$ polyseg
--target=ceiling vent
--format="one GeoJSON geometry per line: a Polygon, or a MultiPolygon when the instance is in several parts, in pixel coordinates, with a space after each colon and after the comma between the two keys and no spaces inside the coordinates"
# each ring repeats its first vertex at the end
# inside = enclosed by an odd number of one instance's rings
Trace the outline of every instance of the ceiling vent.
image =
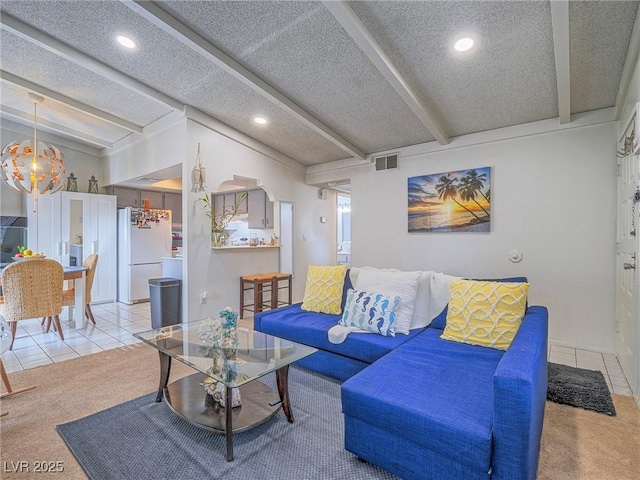
{"type": "Polygon", "coordinates": [[[396,153],[391,154],[384,156],[374,157],[375,171],[382,171],[392,169],[398,169],[398,163],[399,155],[396,153]]]}
{"type": "Polygon", "coordinates": [[[142,183],[155,183],[160,181],[160,179],[150,177],[142,176],[140,177],[134,178],[134,182],[135,181],[142,183]]]}

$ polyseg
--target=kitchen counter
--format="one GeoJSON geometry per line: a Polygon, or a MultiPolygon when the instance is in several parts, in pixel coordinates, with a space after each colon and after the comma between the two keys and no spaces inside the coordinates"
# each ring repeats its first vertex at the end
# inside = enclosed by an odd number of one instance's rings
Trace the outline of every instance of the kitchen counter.
{"type": "Polygon", "coordinates": [[[182,268],[183,264],[182,257],[162,257],[162,277],[167,277],[174,278],[182,280],[183,276],[182,268]]]}
{"type": "Polygon", "coordinates": [[[269,245],[259,245],[255,246],[243,245],[238,245],[235,246],[212,247],[213,250],[254,250],[271,249],[275,249],[280,248],[280,245],[275,246],[269,245]]]}

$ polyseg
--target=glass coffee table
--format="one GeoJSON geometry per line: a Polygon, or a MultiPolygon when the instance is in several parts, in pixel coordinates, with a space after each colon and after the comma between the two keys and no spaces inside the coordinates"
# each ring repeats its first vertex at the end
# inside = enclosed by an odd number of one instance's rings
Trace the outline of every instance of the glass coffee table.
{"type": "Polygon", "coordinates": [[[199,338],[199,330],[205,320],[201,320],[138,333],[133,335],[158,350],[160,358],[160,380],[156,402],[161,402],[163,397],[174,412],[192,424],[226,437],[226,461],[233,461],[233,434],[258,426],[271,418],[282,408],[288,422],[294,423],[288,392],[288,371],[289,365],[316,352],[316,349],[277,337],[243,328],[237,328],[236,335],[238,340],[233,348],[211,347],[199,338]],[[169,384],[170,367],[173,358],[193,368],[199,372],[169,384]],[[202,384],[207,377],[221,383],[225,395],[220,403],[206,392],[202,384]],[[275,371],[278,393],[256,379],[275,371]],[[232,408],[233,390],[239,388],[241,405],[232,408]]]}

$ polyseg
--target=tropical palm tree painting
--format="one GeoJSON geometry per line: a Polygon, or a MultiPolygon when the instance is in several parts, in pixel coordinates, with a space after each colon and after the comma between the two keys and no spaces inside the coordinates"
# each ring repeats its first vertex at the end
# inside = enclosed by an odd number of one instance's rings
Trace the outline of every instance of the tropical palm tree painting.
{"type": "Polygon", "coordinates": [[[412,177],[408,178],[408,232],[490,232],[491,207],[490,202],[490,167],[479,168],[436,174],[412,177]]]}

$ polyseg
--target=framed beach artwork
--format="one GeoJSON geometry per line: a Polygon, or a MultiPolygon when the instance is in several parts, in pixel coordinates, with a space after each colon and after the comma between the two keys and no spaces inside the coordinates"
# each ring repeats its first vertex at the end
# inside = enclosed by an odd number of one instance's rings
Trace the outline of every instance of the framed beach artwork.
{"type": "Polygon", "coordinates": [[[408,232],[490,232],[491,208],[490,198],[491,172],[491,167],[484,167],[471,169],[412,177],[408,178],[408,232]]]}

